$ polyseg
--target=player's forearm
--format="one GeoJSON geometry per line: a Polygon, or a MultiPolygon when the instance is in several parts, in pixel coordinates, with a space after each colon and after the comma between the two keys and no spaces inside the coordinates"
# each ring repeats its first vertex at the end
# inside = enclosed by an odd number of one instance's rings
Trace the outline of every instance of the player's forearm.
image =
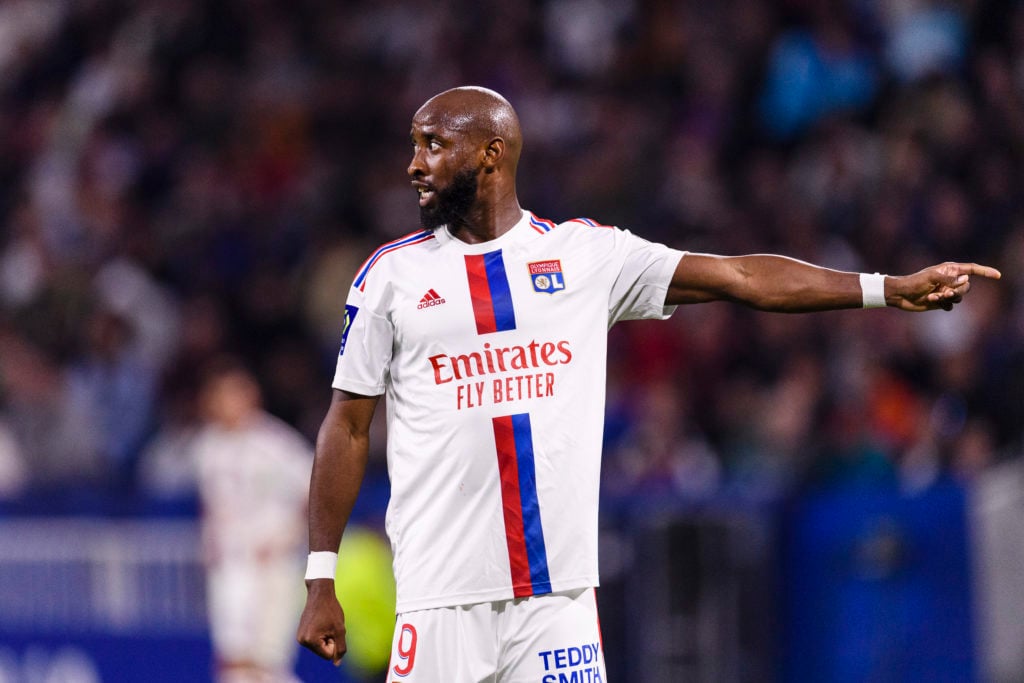
{"type": "Polygon", "coordinates": [[[744,274],[734,293],[738,300],[758,310],[781,312],[807,312],[862,307],[863,299],[858,273],[844,272],[825,268],[787,257],[772,255],[752,255],[737,257],[739,267],[744,274]]]}
{"type": "Polygon", "coordinates": [[[858,274],[832,270],[783,256],[761,254],[729,257],[704,254],[686,254],[678,266],[666,298],[667,304],[685,304],[719,300],[735,301],[759,310],[782,312],[804,312],[861,307],[863,302],[858,274]]]}
{"type": "Polygon", "coordinates": [[[358,494],[364,475],[369,447],[368,437],[364,434],[355,434],[338,424],[329,424],[326,420],[319,433],[310,487],[309,516],[309,542],[311,551],[337,551],[344,530],[358,494]]]}
{"type": "Polygon", "coordinates": [[[346,651],[344,615],[338,602],[333,579],[337,553],[343,532],[359,491],[365,470],[369,446],[368,432],[377,398],[360,397],[336,390],[318,436],[310,487],[309,514],[309,537],[311,553],[306,571],[307,600],[297,632],[298,641],[319,655],[338,664],[346,651]]]}

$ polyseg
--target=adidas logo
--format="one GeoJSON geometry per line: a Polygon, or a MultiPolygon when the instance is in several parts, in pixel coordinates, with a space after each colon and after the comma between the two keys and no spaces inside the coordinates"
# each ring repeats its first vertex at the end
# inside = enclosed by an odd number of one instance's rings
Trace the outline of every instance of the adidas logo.
{"type": "Polygon", "coordinates": [[[431,288],[421,299],[417,307],[418,309],[422,309],[443,304],[447,301],[439,295],[431,288]]]}

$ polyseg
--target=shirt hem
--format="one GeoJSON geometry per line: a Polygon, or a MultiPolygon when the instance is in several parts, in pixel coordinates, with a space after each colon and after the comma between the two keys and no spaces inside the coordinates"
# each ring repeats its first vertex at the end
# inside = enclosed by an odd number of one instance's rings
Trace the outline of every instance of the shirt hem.
{"type": "Polygon", "coordinates": [[[378,396],[384,394],[384,387],[367,384],[342,378],[332,383],[332,388],[340,390],[367,396],[378,396]]]}
{"type": "Polygon", "coordinates": [[[662,264],[659,274],[659,279],[663,284],[658,287],[662,293],[662,305],[654,307],[655,319],[665,320],[672,316],[677,309],[678,305],[665,305],[664,301],[668,294],[674,274],[686,252],[669,248],[670,257],[665,258],[662,264]]]}
{"type": "MultiPolygon", "coordinates": [[[[516,599],[512,587],[508,586],[503,588],[445,596],[435,596],[410,600],[399,600],[396,606],[396,614],[400,614],[429,609],[464,606],[482,603],[516,599]]],[[[599,584],[598,576],[586,576],[556,582],[552,582],[552,593],[588,588],[597,588],[599,584]]]]}

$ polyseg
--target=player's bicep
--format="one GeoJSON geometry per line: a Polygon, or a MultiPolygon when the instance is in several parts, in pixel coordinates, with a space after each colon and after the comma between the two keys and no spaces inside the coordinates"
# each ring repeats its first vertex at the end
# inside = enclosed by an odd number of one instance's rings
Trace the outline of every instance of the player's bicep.
{"type": "Polygon", "coordinates": [[[364,439],[368,438],[370,427],[380,395],[371,396],[358,394],[343,390],[335,389],[332,395],[332,400],[324,421],[324,429],[341,434],[348,439],[364,439]]]}
{"type": "Polygon", "coordinates": [[[708,254],[701,254],[688,252],[680,259],[672,278],[666,296],[666,305],[692,304],[720,300],[732,300],[736,298],[746,278],[739,259],[708,254]]]}

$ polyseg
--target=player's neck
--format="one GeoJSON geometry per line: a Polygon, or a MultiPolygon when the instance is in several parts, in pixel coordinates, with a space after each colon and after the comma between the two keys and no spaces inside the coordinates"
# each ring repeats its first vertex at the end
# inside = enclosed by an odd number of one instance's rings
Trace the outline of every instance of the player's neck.
{"type": "Polygon", "coordinates": [[[476,244],[494,240],[511,230],[521,218],[523,212],[516,197],[513,195],[504,201],[492,204],[482,202],[477,205],[466,219],[449,225],[449,232],[456,238],[468,244],[476,244]]]}

